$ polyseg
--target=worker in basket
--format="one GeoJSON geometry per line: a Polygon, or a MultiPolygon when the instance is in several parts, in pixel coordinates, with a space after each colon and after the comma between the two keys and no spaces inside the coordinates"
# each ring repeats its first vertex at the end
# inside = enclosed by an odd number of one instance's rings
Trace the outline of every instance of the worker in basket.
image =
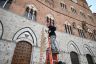
{"type": "Polygon", "coordinates": [[[54,23],[50,23],[48,26],[49,30],[48,31],[50,39],[51,45],[52,53],[59,53],[58,49],[56,45],[56,35],[55,30],[56,32],[56,26],[55,28],[54,23]]]}

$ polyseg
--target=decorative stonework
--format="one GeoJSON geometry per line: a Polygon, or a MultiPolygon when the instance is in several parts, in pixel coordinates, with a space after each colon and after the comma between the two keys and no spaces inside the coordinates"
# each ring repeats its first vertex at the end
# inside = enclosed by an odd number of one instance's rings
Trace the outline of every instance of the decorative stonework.
{"type": "Polygon", "coordinates": [[[31,43],[32,45],[36,45],[37,41],[37,39],[35,33],[30,29],[32,28],[27,27],[23,27],[25,28],[22,28],[18,31],[16,32],[13,38],[13,41],[17,41],[15,42],[22,41],[27,41],[31,43]]]}

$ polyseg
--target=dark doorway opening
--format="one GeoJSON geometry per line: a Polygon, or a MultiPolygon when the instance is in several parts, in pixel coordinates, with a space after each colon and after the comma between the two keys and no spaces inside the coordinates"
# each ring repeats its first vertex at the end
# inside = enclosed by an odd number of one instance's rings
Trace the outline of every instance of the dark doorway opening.
{"type": "Polygon", "coordinates": [[[77,53],[72,51],[71,53],[70,51],[70,55],[72,64],[79,64],[79,60],[78,55],[77,53]]]}
{"type": "Polygon", "coordinates": [[[88,64],[94,64],[92,57],[90,54],[86,54],[86,59],[87,57],[88,64]]]}

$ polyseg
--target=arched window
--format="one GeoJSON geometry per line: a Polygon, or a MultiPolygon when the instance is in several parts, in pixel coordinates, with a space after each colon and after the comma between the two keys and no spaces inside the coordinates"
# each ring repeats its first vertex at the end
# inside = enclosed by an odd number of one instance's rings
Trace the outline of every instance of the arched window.
{"type": "Polygon", "coordinates": [[[0,7],[2,7],[8,9],[10,6],[12,2],[12,0],[0,0],[0,7]]]}
{"type": "Polygon", "coordinates": [[[65,29],[66,33],[73,34],[72,29],[73,28],[69,25],[65,24],[64,27],[65,25],[65,29]]]}
{"type": "Polygon", "coordinates": [[[77,27],[78,33],[80,37],[86,38],[84,31],[82,26],[78,25],[77,27]]]}
{"type": "Polygon", "coordinates": [[[86,38],[84,31],[85,30],[79,29],[78,30],[79,36],[85,38],[86,38]]]}
{"type": "Polygon", "coordinates": [[[71,34],[73,34],[72,27],[71,25],[67,20],[64,25],[65,32],[71,34]]]}
{"type": "Polygon", "coordinates": [[[86,18],[86,16],[82,10],[80,10],[80,15],[85,18],[86,18]]]}
{"type": "Polygon", "coordinates": [[[36,21],[37,13],[37,9],[32,5],[27,5],[25,12],[25,16],[29,19],[35,21],[36,21]]]}
{"type": "Polygon", "coordinates": [[[46,16],[46,21],[48,26],[49,25],[53,24],[54,25],[55,24],[55,20],[53,16],[54,15],[49,14],[46,16]]]}
{"type": "Polygon", "coordinates": [[[70,55],[72,64],[79,64],[79,60],[78,55],[77,53],[72,51],[71,53],[70,51],[70,55]]]}
{"type": "Polygon", "coordinates": [[[87,57],[88,64],[94,64],[92,57],[90,54],[86,54],[86,59],[87,57]]]}
{"type": "Polygon", "coordinates": [[[76,10],[72,5],[71,8],[72,13],[77,14],[77,11],[76,10]]]}
{"type": "Polygon", "coordinates": [[[61,2],[60,5],[62,9],[66,10],[67,9],[67,5],[65,3],[61,2]]]}

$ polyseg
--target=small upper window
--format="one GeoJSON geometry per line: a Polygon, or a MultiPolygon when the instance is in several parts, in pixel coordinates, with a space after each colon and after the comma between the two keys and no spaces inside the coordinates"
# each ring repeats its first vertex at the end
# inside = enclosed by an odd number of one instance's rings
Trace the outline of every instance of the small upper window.
{"type": "Polygon", "coordinates": [[[37,9],[32,5],[33,6],[29,5],[26,7],[25,14],[25,16],[29,19],[35,21],[36,21],[37,13],[37,9]]]}
{"type": "Polygon", "coordinates": [[[53,15],[49,14],[46,16],[47,27],[49,25],[54,25],[55,23],[55,21],[53,15]]]}
{"type": "Polygon", "coordinates": [[[44,1],[50,5],[54,6],[54,0],[46,0],[44,1]]]}
{"type": "Polygon", "coordinates": [[[92,21],[94,21],[92,16],[88,14],[89,19],[92,21]]]}
{"type": "Polygon", "coordinates": [[[9,9],[10,6],[12,2],[12,0],[0,0],[0,7],[7,9],[9,9]]]}
{"type": "Polygon", "coordinates": [[[71,7],[71,11],[76,14],[77,12],[75,8],[73,7],[71,7]]]}
{"type": "Polygon", "coordinates": [[[67,9],[67,5],[64,3],[60,3],[61,8],[63,9],[67,9]]]}
{"type": "Polygon", "coordinates": [[[86,17],[83,11],[80,11],[80,15],[84,17],[85,19],[86,17]]]}
{"type": "Polygon", "coordinates": [[[67,21],[64,23],[64,28],[65,32],[69,34],[73,34],[73,32],[71,24],[67,21]]]}
{"type": "Polygon", "coordinates": [[[76,3],[77,3],[77,0],[70,0],[72,1],[76,3]]]}

